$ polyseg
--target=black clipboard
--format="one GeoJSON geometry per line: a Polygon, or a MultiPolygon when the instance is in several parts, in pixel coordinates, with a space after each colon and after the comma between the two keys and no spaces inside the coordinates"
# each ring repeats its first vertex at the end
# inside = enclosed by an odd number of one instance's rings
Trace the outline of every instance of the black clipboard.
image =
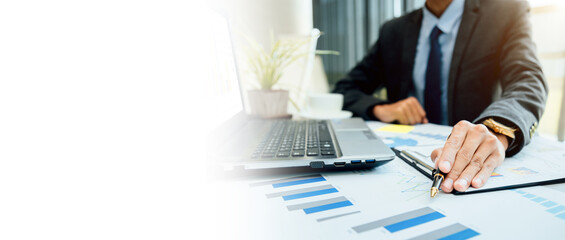
{"type": "Polygon", "coordinates": [[[410,157],[404,154],[400,151],[394,148],[391,148],[396,155],[397,156],[402,160],[417,170],[425,176],[431,180],[433,180],[433,177],[431,173],[429,173],[425,170],[418,166],[418,164],[415,160],[411,159],[410,158],[410,157]]]}
{"type": "MultiPolygon", "coordinates": [[[[491,192],[496,191],[516,189],[517,188],[521,188],[539,186],[553,184],[561,183],[565,183],[565,178],[556,179],[541,181],[532,182],[516,184],[509,185],[497,187],[484,189],[479,189],[467,192],[460,192],[454,189],[453,194],[456,195],[465,195],[469,194],[491,192]]],[[[400,151],[394,148],[391,148],[396,155],[402,160],[417,170],[429,179],[433,180],[432,174],[425,171],[420,168],[417,163],[417,159],[410,159],[410,156],[405,155],[400,151]]]]}

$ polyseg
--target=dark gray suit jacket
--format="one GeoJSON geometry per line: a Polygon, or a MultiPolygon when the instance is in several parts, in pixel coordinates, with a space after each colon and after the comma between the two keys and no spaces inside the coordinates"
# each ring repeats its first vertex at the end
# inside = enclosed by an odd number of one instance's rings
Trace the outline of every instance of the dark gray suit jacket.
{"type": "MultiPolygon", "coordinates": [[[[524,1],[467,0],[465,6],[459,30],[454,47],[448,82],[448,124],[453,125],[462,119],[477,123],[492,116],[497,121],[519,128],[517,138],[511,143],[507,151],[507,156],[513,155],[521,150],[530,140],[544,109],[547,96],[547,85],[535,52],[535,46],[531,37],[531,27],[529,21],[529,4],[524,1]]],[[[408,97],[413,88],[413,69],[422,16],[422,8],[401,17],[389,21],[381,27],[378,41],[364,58],[336,85],[335,92],[344,94],[344,108],[365,119],[375,119],[372,110],[375,105],[399,101],[408,97]],[[387,101],[373,97],[373,93],[380,88],[386,88],[387,101]]]]}

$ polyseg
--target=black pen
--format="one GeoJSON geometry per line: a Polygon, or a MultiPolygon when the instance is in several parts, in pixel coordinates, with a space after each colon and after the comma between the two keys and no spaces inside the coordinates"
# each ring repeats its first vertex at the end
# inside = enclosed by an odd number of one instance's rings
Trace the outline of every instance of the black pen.
{"type": "Polygon", "coordinates": [[[434,168],[430,166],[421,160],[420,159],[409,152],[405,150],[402,150],[401,153],[403,154],[411,160],[412,160],[412,162],[423,167],[432,172],[433,175],[434,168]]]}
{"type": "Polygon", "coordinates": [[[440,186],[444,179],[445,176],[446,175],[437,169],[434,169],[433,174],[433,181],[432,186],[430,191],[431,195],[432,198],[436,196],[440,189],[440,186]]]}
{"type": "Polygon", "coordinates": [[[439,169],[435,169],[427,164],[420,160],[409,152],[405,150],[401,151],[402,155],[403,154],[411,160],[416,164],[422,166],[428,170],[432,172],[433,181],[432,186],[430,191],[431,195],[432,198],[436,196],[440,189],[440,186],[444,179],[446,174],[442,173],[439,169]]]}

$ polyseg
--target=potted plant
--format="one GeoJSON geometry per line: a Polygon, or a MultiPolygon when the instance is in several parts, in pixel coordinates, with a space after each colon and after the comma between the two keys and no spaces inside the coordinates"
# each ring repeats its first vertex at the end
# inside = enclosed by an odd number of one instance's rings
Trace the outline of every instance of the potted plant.
{"type": "MultiPolygon", "coordinates": [[[[266,118],[275,118],[288,117],[287,108],[289,100],[298,110],[298,106],[289,97],[289,90],[277,89],[277,85],[283,75],[285,68],[299,59],[307,56],[312,51],[305,45],[316,41],[318,37],[322,34],[319,30],[315,29],[310,37],[299,39],[280,39],[275,41],[272,31],[270,36],[271,47],[270,51],[266,51],[252,41],[248,40],[252,48],[248,53],[249,65],[258,89],[248,90],[247,92],[250,108],[250,114],[257,117],[266,118]]],[[[315,54],[329,54],[340,55],[335,51],[316,50],[315,54]]]]}

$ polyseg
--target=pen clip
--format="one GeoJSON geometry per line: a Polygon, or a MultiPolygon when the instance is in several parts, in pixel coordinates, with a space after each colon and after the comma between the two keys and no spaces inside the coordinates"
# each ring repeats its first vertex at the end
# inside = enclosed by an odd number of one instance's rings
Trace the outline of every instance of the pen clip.
{"type": "Polygon", "coordinates": [[[402,150],[401,153],[408,157],[411,160],[415,163],[420,165],[421,166],[425,168],[433,173],[435,170],[435,169],[427,164],[420,160],[416,157],[407,151],[406,150],[402,150]]]}

